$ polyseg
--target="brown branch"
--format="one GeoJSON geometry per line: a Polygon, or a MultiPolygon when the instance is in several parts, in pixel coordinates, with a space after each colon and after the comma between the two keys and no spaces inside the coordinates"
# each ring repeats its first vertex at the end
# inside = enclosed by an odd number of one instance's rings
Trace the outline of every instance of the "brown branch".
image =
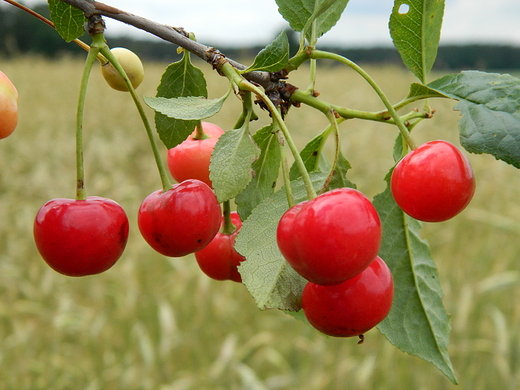
{"type": "MultiPolygon", "coordinates": [[[[161,24],[143,17],[129,13],[106,4],[95,1],[81,0],[60,0],[83,11],[87,18],[95,15],[99,15],[119,21],[137,28],[181,47],[195,55],[215,67],[224,57],[231,65],[240,70],[247,69],[244,65],[225,57],[221,52],[213,47],[207,46],[190,39],[188,35],[184,29],[161,24]]],[[[245,78],[258,84],[267,89],[272,87],[271,75],[267,72],[255,72],[244,73],[245,78]]]]}

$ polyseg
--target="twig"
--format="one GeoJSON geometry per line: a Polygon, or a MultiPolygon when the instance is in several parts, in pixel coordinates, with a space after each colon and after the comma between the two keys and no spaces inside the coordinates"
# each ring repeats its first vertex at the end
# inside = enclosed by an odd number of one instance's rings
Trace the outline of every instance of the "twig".
{"type": "MultiPolygon", "coordinates": [[[[177,28],[159,23],[130,13],[100,2],[84,0],[60,0],[83,11],[87,18],[94,15],[101,15],[127,24],[156,36],[164,40],[175,44],[192,53],[206,62],[213,65],[218,71],[218,66],[225,55],[213,47],[204,45],[189,38],[189,36],[183,28],[177,28]]],[[[272,83],[269,72],[260,72],[255,71],[243,74],[245,78],[258,84],[265,88],[269,88],[272,83]]],[[[227,62],[237,69],[242,70],[246,69],[246,66],[226,57],[227,62]]]]}

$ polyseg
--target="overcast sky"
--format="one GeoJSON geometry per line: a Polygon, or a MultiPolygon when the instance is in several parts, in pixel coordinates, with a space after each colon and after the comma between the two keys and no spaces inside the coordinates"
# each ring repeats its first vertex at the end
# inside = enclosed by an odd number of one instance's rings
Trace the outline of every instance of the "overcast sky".
{"type": "MultiPolygon", "coordinates": [[[[205,44],[216,46],[224,44],[231,45],[268,44],[287,24],[277,12],[277,6],[274,0],[130,0],[104,0],[105,3],[121,9],[162,23],[184,28],[196,34],[198,40],[205,44]]],[[[520,45],[520,0],[446,0],[446,4],[441,43],[491,43],[520,45]]],[[[394,0],[350,0],[341,21],[321,39],[325,41],[349,46],[391,45],[387,24],[394,0]]],[[[107,35],[135,34],[135,29],[114,21],[107,21],[107,35]]],[[[39,0],[27,0],[24,3],[29,5],[39,0]]],[[[145,38],[146,33],[136,35],[145,38]]]]}

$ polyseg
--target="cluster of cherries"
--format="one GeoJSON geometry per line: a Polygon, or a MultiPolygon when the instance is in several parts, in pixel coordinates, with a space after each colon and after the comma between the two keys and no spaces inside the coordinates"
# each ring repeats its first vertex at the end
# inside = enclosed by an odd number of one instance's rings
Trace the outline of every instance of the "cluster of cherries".
{"type": "MultiPolygon", "coordinates": [[[[385,318],[391,309],[394,285],[391,273],[385,262],[378,256],[382,235],[381,221],[372,203],[359,191],[351,188],[338,188],[322,194],[313,199],[295,205],[285,212],[278,224],[276,239],[281,253],[293,269],[308,281],[302,292],[302,308],[310,324],[325,334],[338,337],[361,336],[385,318]]],[[[213,191],[209,173],[210,158],[217,140],[225,132],[214,124],[202,122],[202,132],[195,131],[182,143],[168,151],[168,168],[177,183],[167,190],[155,191],[143,200],[138,212],[138,226],[143,237],[152,248],[165,256],[179,257],[194,253],[200,269],[212,279],[242,282],[237,266],[246,259],[234,250],[234,242],[242,223],[236,211],[224,215],[213,191]]],[[[85,199],[53,199],[42,206],[34,221],[34,239],[39,252],[51,268],[67,276],[83,276],[101,273],[113,266],[123,253],[128,239],[129,221],[123,208],[113,200],[92,196],[85,199]]],[[[475,190],[475,179],[468,160],[454,145],[445,141],[431,141],[409,152],[396,166],[391,177],[391,190],[397,204],[406,213],[419,221],[436,222],[448,220],[463,210],[470,201],[475,190]]],[[[0,137],[7,137],[16,127],[18,111],[16,89],[4,74],[0,72],[0,137]]]]}
{"type": "MultiPolygon", "coordinates": [[[[220,206],[212,189],[209,177],[209,164],[212,152],[217,140],[224,132],[218,126],[203,122],[203,137],[196,140],[197,130],[184,142],[168,152],[168,163],[172,176],[179,183],[166,190],[158,190],[146,197],[138,210],[138,227],[145,241],[158,252],[168,257],[180,257],[194,252],[202,270],[214,279],[242,282],[236,266],[245,259],[234,250],[234,240],[242,224],[237,212],[223,216],[220,206]]],[[[69,276],[84,276],[98,274],[111,268],[121,256],[127,244],[129,228],[128,218],[122,207],[111,199],[91,196],[84,199],[71,199],[59,198],[51,200],[42,206],[36,216],[33,229],[36,246],[43,258],[51,268],[60,273],[69,276]]],[[[140,58],[126,48],[115,48],[110,51],[124,69],[133,87],[137,88],[143,79],[144,71],[140,58]]],[[[119,91],[129,91],[126,83],[111,63],[102,61],[101,72],[110,87],[119,91]]]]}
{"type": "MultiPolygon", "coordinates": [[[[310,324],[322,333],[337,337],[359,337],[382,321],[388,314],[392,306],[394,285],[392,275],[384,260],[378,256],[382,235],[381,221],[373,204],[360,191],[350,188],[339,188],[324,193],[311,200],[297,204],[286,211],[279,221],[276,237],[280,251],[291,267],[308,281],[301,296],[303,312],[310,324]]],[[[224,229],[225,219],[211,187],[209,168],[212,151],[219,137],[224,133],[218,126],[203,122],[204,139],[196,139],[196,130],[184,142],[168,151],[168,164],[171,174],[179,183],[167,191],[158,190],[149,195],[142,203],[138,213],[138,224],[141,234],[151,247],[165,256],[178,257],[193,253],[202,271],[212,279],[242,282],[237,267],[245,258],[234,249],[235,238],[242,224],[239,214],[233,212],[228,216],[232,229],[224,229]]],[[[54,199],[45,204],[36,215],[34,230],[36,244],[43,258],[55,270],[68,276],[80,276],[100,273],[111,267],[122,254],[128,237],[128,220],[122,208],[112,200],[90,196],[85,200],[54,199]]],[[[450,219],[464,209],[471,199],[475,189],[475,180],[468,159],[453,145],[444,141],[431,141],[412,151],[397,164],[391,177],[391,189],[397,204],[409,215],[421,221],[438,222],[450,219]]]]}
{"type": "MultiPolygon", "coordinates": [[[[391,310],[394,286],[392,275],[386,263],[378,256],[382,235],[381,221],[374,206],[360,191],[350,188],[338,188],[293,206],[279,220],[276,237],[280,251],[291,267],[308,281],[302,292],[302,308],[310,324],[325,334],[338,337],[361,336],[385,318],[391,310]]],[[[210,159],[216,142],[224,131],[213,123],[201,122],[202,131],[196,129],[185,141],[168,151],[167,162],[172,176],[178,182],[169,189],[155,191],[144,199],[138,211],[138,227],[145,241],[159,253],[172,258],[194,253],[201,270],[212,279],[242,282],[237,266],[246,259],[234,250],[234,242],[242,222],[237,212],[222,212],[213,190],[209,174],[210,159]]],[[[112,267],[122,254],[128,241],[129,221],[123,208],[113,200],[92,196],[85,199],[54,198],[42,206],[36,215],[33,232],[37,248],[48,265],[59,273],[70,276],[83,276],[101,273],[112,267]]],[[[397,204],[406,214],[420,221],[437,222],[446,221],[459,213],[468,205],[475,191],[475,180],[469,161],[454,145],[445,141],[430,141],[411,151],[394,167],[390,184],[392,194],[397,204]]],[[[4,73],[0,72],[0,139],[12,134],[18,122],[18,92],[4,73]]],[[[113,49],[118,59],[133,77],[134,88],[141,82],[143,69],[137,56],[125,49],[113,49]]],[[[124,91],[126,87],[113,69],[105,65],[101,72],[112,87],[124,91]]]]}
{"type": "MultiPolygon", "coordinates": [[[[166,191],[157,190],[144,199],[138,211],[138,227],[145,241],[158,252],[168,257],[181,257],[194,252],[201,269],[209,276],[215,279],[242,282],[236,266],[245,259],[234,250],[234,240],[242,224],[236,211],[229,214],[230,222],[226,232],[220,231],[224,224],[224,217],[209,180],[209,161],[215,144],[219,136],[224,133],[218,126],[208,123],[202,123],[207,139],[195,140],[196,131],[185,141],[168,152],[168,165],[174,178],[179,182],[166,191]]],[[[67,276],[83,276],[101,273],[113,266],[123,253],[128,238],[129,224],[126,214],[122,207],[112,200],[93,196],[83,200],[56,198],[41,207],[36,216],[34,224],[34,238],[39,252],[51,268],[67,276]]]]}
{"type": "Polygon", "coordinates": [[[302,306],[304,313],[310,324],[323,333],[338,337],[359,336],[375,326],[384,319],[389,312],[392,305],[393,291],[393,280],[389,269],[383,260],[377,256],[381,242],[382,228],[378,213],[370,201],[360,191],[350,188],[340,188],[325,193],[312,200],[299,203],[285,212],[277,227],[277,240],[280,251],[291,266],[308,281],[302,293],[302,306]]]}
{"type": "MultiPolygon", "coordinates": [[[[348,188],[341,188],[324,193],[312,200],[300,203],[287,210],[280,220],[277,231],[277,242],[282,254],[295,271],[308,280],[302,295],[302,308],[307,319],[316,329],[330,336],[343,337],[361,336],[382,321],[391,310],[393,295],[393,280],[390,270],[378,254],[382,233],[381,224],[377,211],[369,200],[359,191],[348,188]]],[[[452,144],[445,141],[431,141],[411,151],[394,168],[391,178],[391,190],[395,201],[404,212],[418,220],[428,222],[446,221],[459,213],[468,205],[475,191],[475,181],[472,169],[466,157],[452,144]]]]}

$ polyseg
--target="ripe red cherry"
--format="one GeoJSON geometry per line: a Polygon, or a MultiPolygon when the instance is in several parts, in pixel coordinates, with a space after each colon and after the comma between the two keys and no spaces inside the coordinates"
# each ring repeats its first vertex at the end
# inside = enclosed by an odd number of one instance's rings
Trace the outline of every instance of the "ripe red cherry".
{"type": "Polygon", "coordinates": [[[138,211],[138,226],[143,237],[152,248],[163,255],[173,257],[180,257],[201,250],[214,238],[220,227],[221,215],[220,206],[211,188],[199,180],[187,180],[174,186],[166,192],[159,190],[154,192],[144,199],[138,211]]]}
{"type": "MultiPolygon", "coordinates": [[[[212,241],[203,249],[195,253],[196,261],[203,272],[208,276],[216,280],[231,280],[237,282],[241,282],[241,276],[237,268],[240,263],[246,259],[236,251],[234,247],[235,240],[239,230],[242,226],[242,222],[238,213],[232,211],[231,216],[231,223],[235,226],[235,230],[230,235],[219,231],[212,241]]],[[[224,223],[224,217],[222,217],[221,230],[224,223]]]]}
{"type": "Polygon", "coordinates": [[[49,201],[41,207],[36,216],[34,223],[34,237],[37,248],[43,258],[49,266],[59,273],[69,276],[83,276],[101,273],[112,267],[122,254],[127,242],[129,227],[128,219],[124,211],[119,204],[109,199],[98,197],[89,197],[85,200],[79,200],[58,198],[49,201]]]}
{"type": "Polygon", "coordinates": [[[360,274],[340,284],[332,286],[322,286],[309,282],[304,288],[302,296],[302,308],[307,319],[312,326],[324,334],[336,337],[349,337],[358,336],[363,334],[381,322],[388,314],[392,305],[394,284],[390,270],[384,261],[377,256],[374,261],[360,274]]]}
{"type": "Polygon", "coordinates": [[[349,188],[340,188],[323,194],[310,201],[297,205],[290,209],[282,216],[277,229],[277,241],[280,251],[288,262],[301,276],[314,283],[324,285],[331,285],[338,284],[360,273],[373,261],[379,250],[381,239],[381,226],[378,214],[371,202],[359,191],[349,188]]]}
{"type": "Polygon", "coordinates": [[[462,211],[470,202],[475,191],[475,180],[473,172],[468,160],[454,144],[444,141],[431,141],[420,146],[409,153],[396,165],[391,177],[391,191],[396,202],[405,213],[418,220],[429,222],[439,222],[448,220],[462,211]]]}
{"type": "Polygon", "coordinates": [[[178,182],[181,182],[188,179],[196,179],[202,181],[212,188],[212,183],[209,177],[209,169],[211,156],[218,138],[225,132],[219,127],[211,123],[206,122],[202,122],[203,131],[210,138],[202,139],[195,139],[196,129],[185,141],[168,151],[167,160],[168,166],[173,178],[178,182]]]}
{"type": "Polygon", "coordinates": [[[277,227],[277,243],[280,251],[293,268],[297,269],[299,261],[299,255],[296,248],[293,233],[294,220],[303,207],[309,202],[307,200],[292,207],[286,211],[280,220],[277,227]],[[291,264],[295,262],[295,265],[291,264]]]}

